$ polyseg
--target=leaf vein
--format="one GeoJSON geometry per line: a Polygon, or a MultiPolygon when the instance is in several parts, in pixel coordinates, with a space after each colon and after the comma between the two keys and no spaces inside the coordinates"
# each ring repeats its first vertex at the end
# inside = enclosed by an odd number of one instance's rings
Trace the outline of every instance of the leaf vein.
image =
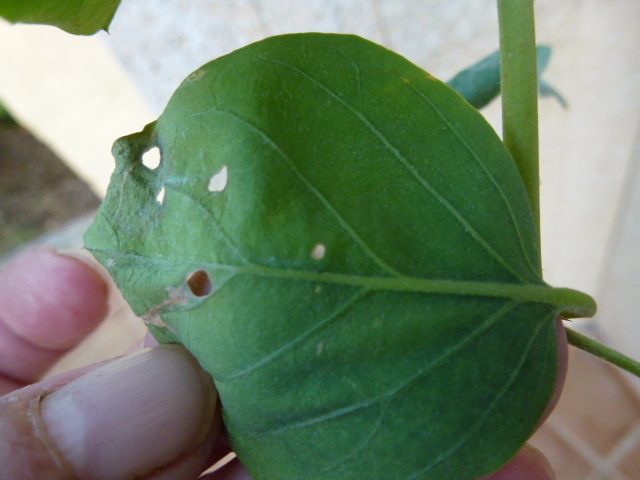
{"type": "Polygon", "coordinates": [[[404,81],[408,86],[424,100],[425,100],[441,119],[455,135],[463,146],[472,156],[475,161],[483,170],[487,177],[499,194],[505,204],[518,239],[520,248],[528,266],[534,274],[536,278],[540,278],[540,267],[535,267],[524,244],[523,236],[515,215],[504,190],[489,170],[485,162],[464,138],[450,120],[445,115],[440,108],[437,107],[429,97],[407,81],[404,81]]]}
{"type": "Polygon", "coordinates": [[[251,435],[268,435],[279,434],[288,431],[307,427],[316,424],[328,421],[377,405],[393,397],[403,390],[409,387],[426,375],[444,361],[461,350],[492,326],[505,315],[520,303],[516,301],[510,301],[499,309],[497,312],[490,316],[458,343],[446,350],[439,356],[428,364],[420,368],[418,372],[413,375],[402,383],[394,388],[378,396],[359,403],[349,405],[315,417],[292,423],[276,429],[252,432],[247,432],[251,435]]]}
{"type": "Polygon", "coordinates": [[[253,264],[244,255],[236,243],[226,232],[209,209],[189,193],[183,190],[176,184],[167,183],[164,185],[175,192],[180,194],[190,201],[199,209],[204,213],[215,226],[220,235],[238,256],[247,266],[253,264]]]}
{"type": "Polygon", "coordinates": [[[319,473],[325,474],[335,470],[344,465],[350,460],[354,459],[369,446],[380,430],[382,426],[382,421],[386,412],[385,408],[381,408],[376,419],[375,423],[372,427],[369,433],[359,446],[358,446],[346,455],[338,460],[334,464],[322,469],[319,473]]]}
{"type": "MultiPolygon", "coordinates": [[[[265,277],[284,278],[296,281],[307,281],[365,287],[373,291],[417,292],[432,294],[503,298],[527,302],[541,303],[553,306],[564,314],[570,314],[572,318],[593,316],[597,308],[592,298],[578,291],[566,288],[553,288],[546,285],[505,283],[418,278],[405,276],[399,277],[377,277],[314,271],[316,270],[292,270],[257,264],[243,265],[186,260],[183,262],[208,268],[212,271],[223,270],[265,277]]],[[[152,259],[132,252],[126,253],[109,249],[91,248],[92,251],[124,258],[134,258],[138,261],[146,262],[154,266],[161,261],[176,265],[175,263],[161,257],[152,259]]]]}
{"type": "Polygon", "coordinates": [[[539,336],[542,328],[547,322],[540,321],[535,332],[530,338],[520,358],[519,362],[513,370],[509,378],[505,383],[502,389],[495,397],[484,413],[455,445],[440,455],[429,464],[419,471],[404,480],[413,480],[424,474],[453,455],[459,450],[473,437],[497,406],[499,402],[508,392],[513,386],[517,378],[520,374],[531,349],[539,336]]]}
{"type": "Polygon", "coordinates": [[[356,116],[384,145],[392,154],[409,172],[419,184],[437,200],[476,242],[495,260],[508,272],[521,282],[525,281],[520,274],[516,271],[489,244],[480,234],[448,200],[433,187],[418,171],[400,151],[366,116],[330,89],[306,72],[297,67],[286,62],[269,57],[262,57],[266,61],[273,62],[298,73],[344,106],[356,116]]]}
{"type": "Polygon", "coordinates": [[[234,374],[225,378],[216,378],[216,380],[225,382],[240,378],[256,371],[272,362],[299,344],[314,333],[331,323],[345,313],[369,293],[368,288],[362,288],[345,302],[339,306],[331,313],[301,334],[284,345],[272,352],[253,364],[234,374]]]}
{"type": "Polygon", "coordinates": [[[311,182],[300,170],[292,160],[272,138],[264,131],[252,123],[231,111],[220,109],[218,111],[233,117],[255,133],[280,156],[306,188],[317,198],[327,210],[338,222],[342,227],[370,258],[376,263],[385,271],[394,277],[402,275],[394,269],[378,256],[359,234],[354,230],[338,211],[329,201],[311,182]]]}

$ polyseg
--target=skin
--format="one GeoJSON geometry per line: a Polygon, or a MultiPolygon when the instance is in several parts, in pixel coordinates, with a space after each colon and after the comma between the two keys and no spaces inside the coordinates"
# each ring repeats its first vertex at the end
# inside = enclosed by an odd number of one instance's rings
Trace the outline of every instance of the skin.
{"type": "MultiPolygon", "coordinates": [[[[100,372],[122,359],[91,366],[41,381],[42,376],[58,358],[81,342],[107,316],[110,284],[94,263],[71,256],[58,254],[50,248],[39,248],[26,253],[0,273],[0,393],[4,395],[0,401],[0,479],[16,478],[9,471],[19,471],[22,480],[34,480],[42,478],[101,478],[180,479],[195,479],[201,471],[229,453],[229,447],[220,429],[219,406],[205,414],[198,438],[183,440],[170,463],[156,464],[151,460],[145,464],[145,470],[130,472],[120,477],[111,471],[93,472],[95,464],[91,458],[66,456],[44,418],[45,428],[33,428],[34,418],[19,411],[22,405],[36,405],[49,402],[46,398],[77,379],[83,379],[89,384],[94,381],[91,372],[100,372]]],[[[197,405],[216,405],[215,392],[209,379],[183,347],[155,347],[139,355],[158,355],[159,362],[150,362],[151,368],[164,362],[165,369],[179,362],[193,377],[195,387],[187,393],[197,405]]],[[[527,444],[509,464],[484,480],[550,480],[555,478],[544,455],[527,444]]],[[[202,478],[209,480],[251,480],[238,460],[234,459],[218,470],[202,478]]],[[[551,412],[560,394],[566,371],[567,346],[560,320],[558,320],[558,343],[560,362],[556,392],[547,413],[551,412]]],[[[158,434],[135,438],[135,459],[144,459],[158,442],[158,434]]],[[[114,431],[120,421],[116,411],[112,424],[114,431]]],[[[135,382],[141,391],[148,387],[142,382],[135,382]]],[[[183,432],[172,428],[173,435],[179,437],[183,432]]],[[[95,374],[96,383],[106,376],[95,374]]],[[[124,445],[131,439],[119,437],[124,445]]],[[[168,416],[178,413],[168,409],[168,416]]],[[[124,437],[131,431],[124,429],[124,437]]]]}

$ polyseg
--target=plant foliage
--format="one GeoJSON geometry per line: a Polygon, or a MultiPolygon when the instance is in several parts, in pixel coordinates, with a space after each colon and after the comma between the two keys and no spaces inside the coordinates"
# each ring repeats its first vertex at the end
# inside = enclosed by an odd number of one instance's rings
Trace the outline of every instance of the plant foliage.
{"type": "Polygon", "coordinates": [[[395,53],[353,35],[299,34],[269,38],[211,62],[189,76],[173,96],[162,116],[140,133],[120,139],[113,148],[117,163],[105,202],[85,238],[87,246],[108,269],[136,313],[148,320],[160,341],[179,341],[192,351],[215,380],[222,400],[224,421],[234,449],[255,479],[471,479],[494,471],[511,458],[532,433],[552,394],[556,372],[556,316],[563,310],[572,315],[593,314],[592,301],[575,291],[549,288],[542,280],[532,209],[512,157],[483,117],[454,90],[395,53]],[[156,146],[162,153],[161,165],[153,170],[144,166],[143,153],[156,146]]]}
{"type": "Polygon", "coordinates": [[[13,23],[29,23],[53,25],[69,33],[83,35],[90,35],[102,30],[107,30],[110,23],[120,3],[120,0],[1,0],[0,5],[0,15],[13,23]]]}

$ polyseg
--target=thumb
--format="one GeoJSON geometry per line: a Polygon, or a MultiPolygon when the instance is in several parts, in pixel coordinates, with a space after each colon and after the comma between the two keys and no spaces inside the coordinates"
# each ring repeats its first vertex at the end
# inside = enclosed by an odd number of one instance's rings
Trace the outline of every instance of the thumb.
{"type": "Polygon", "coordinates": [[[216,392],[211,379],[187,350],[177,345],[167,345],[144,350],[133,355],[105,363],[89,371],[71,372],[14,392],[0,399],[0,479],[77,479],[116,480],[133,478],[144,479],[196,479],[204,469],[220,425],[219,417],[216,413],[216,392]]]}

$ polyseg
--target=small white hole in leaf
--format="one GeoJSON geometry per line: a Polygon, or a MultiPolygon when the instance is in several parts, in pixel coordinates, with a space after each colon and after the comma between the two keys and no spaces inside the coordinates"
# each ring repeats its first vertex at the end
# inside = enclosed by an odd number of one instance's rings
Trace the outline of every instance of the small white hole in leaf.
{"type": "Polygon", "coordinates": [[[208,191],[213,193],[220,192],[224,191],[227,185],[228,181],[228,169],[226,165],[222,167],[222,169],[212,176],[209,182],[208,187],[208,191]]]}
{"type": "Polygon", "coordinates": [[[311,254],[312,258],[316,260],[320,260],[324,257],[326,252],[326,248],[324,244],[320,243],[316,244],[311,254]]]}
{"type": "Polygon", "coordinates": [[[158,168],[161,162],[161,158],[162,156],[159,147],[153,147],[142,154],[142,162],[144,166],[152,170],[158,168]]]}
{"type": "Polygon", "coordinates": [[[158,193],[156,197],[156,199],[157,203],[162,204],[163,204],[165,196],[166,191],[165,187],[162,187],[158,193]]]}

